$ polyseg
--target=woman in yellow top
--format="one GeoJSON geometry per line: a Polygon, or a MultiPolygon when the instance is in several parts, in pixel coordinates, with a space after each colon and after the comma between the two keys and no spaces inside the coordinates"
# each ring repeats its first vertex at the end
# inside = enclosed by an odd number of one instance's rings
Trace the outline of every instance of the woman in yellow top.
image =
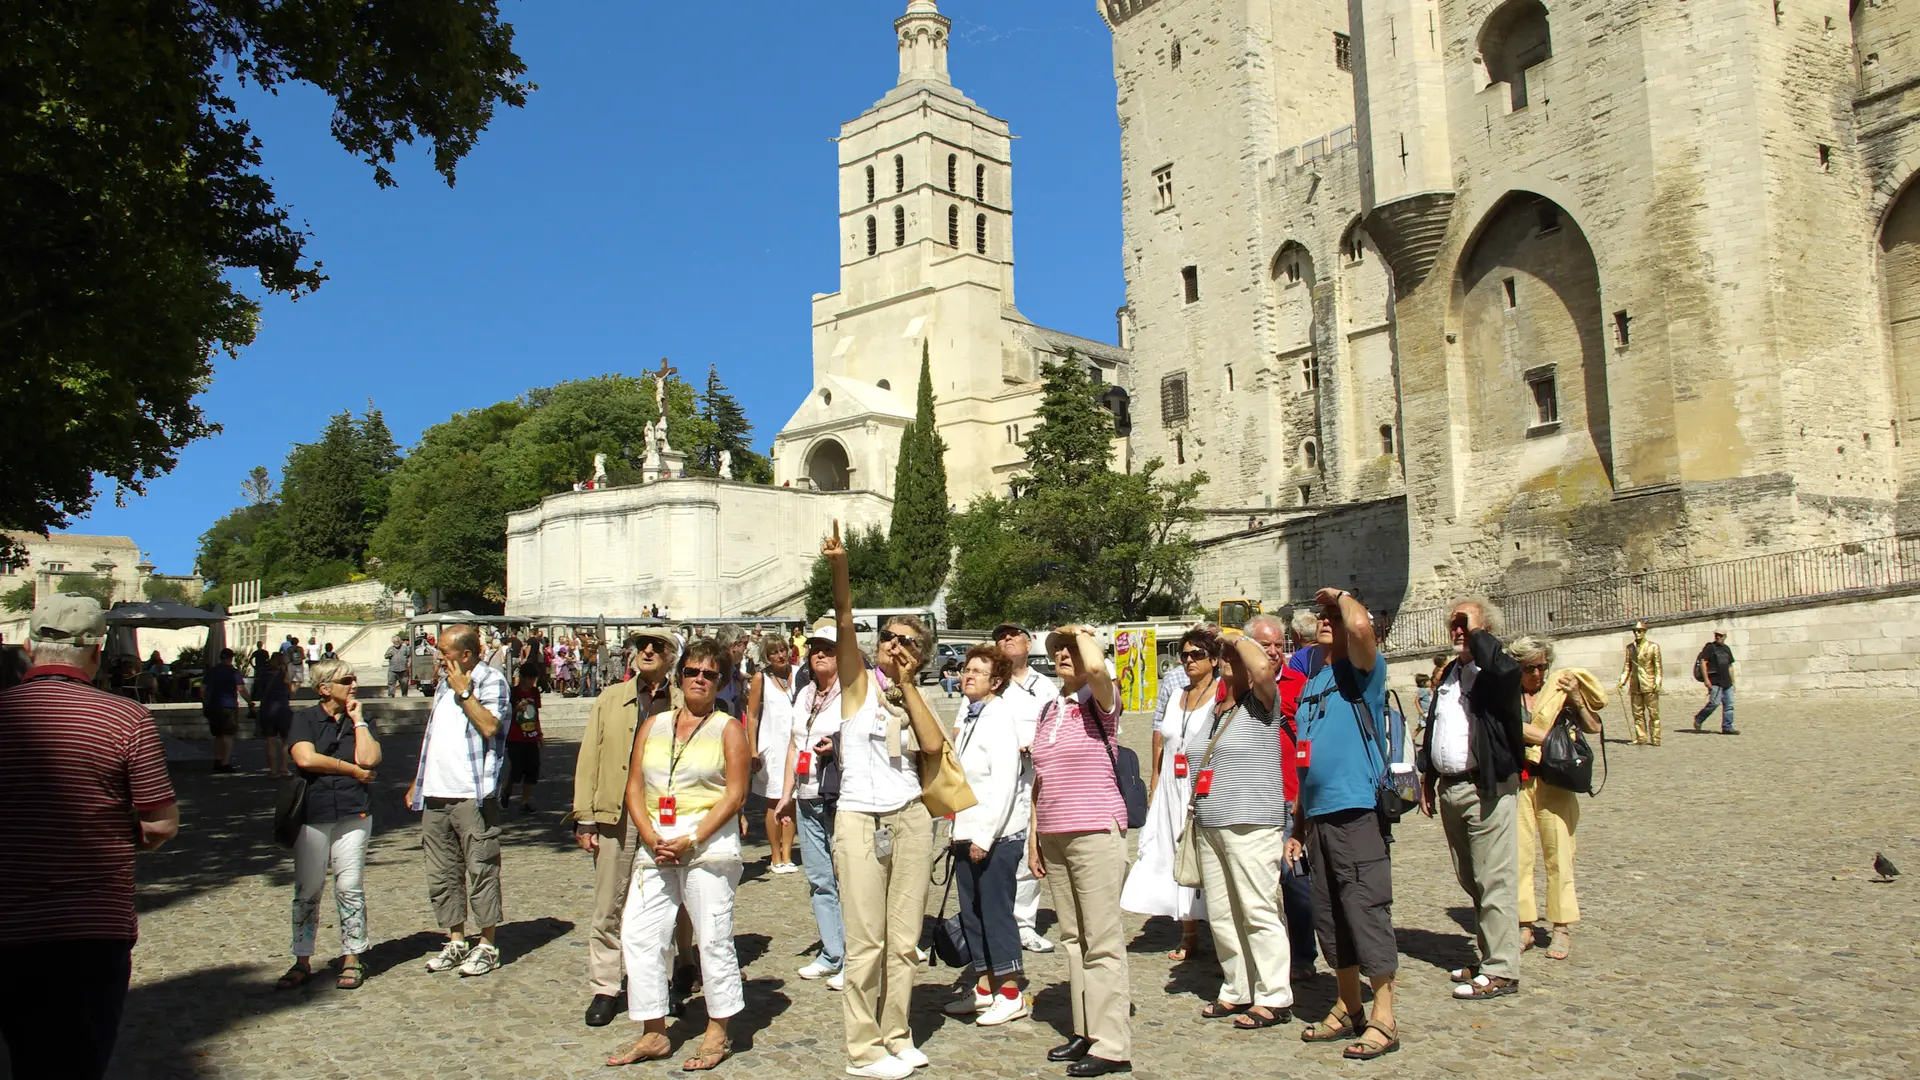
{"type": "MultiPolygon", "coordinates": [[[[1546,866],[1546,914],[1553,926],[1547,957],[1563,961],[1570,957],[1570,925],[1579,919],[1573,867],[1579,804],[1576,793],[1548,782],[1530,771],[1519,791],[1519,861],[1518,896],[1523,952],[1534,947],[1534,925],[1537,913],[1533,884],[1536,845],[1544,855],[1546,866]]],[[[1568,668],[1549,676],[1554,654],[1550,642],[1527,635],[1509,644],[1506,652],[1522,665],[1522,704],[1529,721],[1522,728],[1528,763],[1540,762],[1543,745],[1559,718],[1565,714],[1589,734],[1601,733],[1601,722],[1595,711],[1605,706],[1606,694],[1589,671],[1568,668]]]]}
{"type": "Polygon", "coordinates": [[[747,791],[752,754],[742,725],[714,706],[725,654],[713,641],[702,639],[687,647],[678,673],[683,705],[648,718],[636,733],[625,797],[626,814],[637,825],[640,841],[622,921],[622,944],[627,975],[630,1018],[644,1024],[644,1035],[626,1051],[607,1060],[612,1066],[668,1057],[673,1050],[667,1036],[670,959],[676,921],[683,903],[690,914],[700,952],[708,1025],[698,1053],[682,1065],[687,1072],[713,1069],[732,1053],[726,1021],[745,1007],[733,929],[734,896],[742,873],[739,815],[747,791]]]}

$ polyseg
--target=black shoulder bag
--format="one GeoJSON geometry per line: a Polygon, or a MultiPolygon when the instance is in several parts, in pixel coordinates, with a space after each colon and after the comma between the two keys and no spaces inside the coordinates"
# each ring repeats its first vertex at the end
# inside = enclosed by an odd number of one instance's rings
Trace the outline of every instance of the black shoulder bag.
{"type": "MultiPolygon", "coordinates": [[[[289,849],[293,847],[307,821],[307,803],[310,785],[302,771],[296,767],[290,770],[277,793],[272,828],[274,841],[280,846],[289,849]]],[[[340,744],[344,739],[340,724],[336,723],[334,737],[323,756],[337,757],[340,744]]]]}
{"type": "MultiPolygon", "coordinates": [[[[1570,791],[1595,796],[1600,790],[1594,786],[1594,751],[1579,726],[1569,717],[1568,707],[1574,704],[1570,701],[1562,709],[1541,748],[1541,760],[1529,766],[1531,772],[1545,782],[1570,791]]],[[[1605,780],[1604,725],[1601,734],[1602,788],[1605,780]]]]}

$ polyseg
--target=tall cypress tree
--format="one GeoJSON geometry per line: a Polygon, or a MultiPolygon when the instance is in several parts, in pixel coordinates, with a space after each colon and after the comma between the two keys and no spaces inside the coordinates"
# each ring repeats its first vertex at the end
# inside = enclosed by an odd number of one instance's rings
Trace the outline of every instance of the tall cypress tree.
{"type": "Polygon", "coordinates": [[[915,420],[903,433],[897,465],[889,537],[891,579],[900,602],[912,604],[929,603],[945,580],[950,564],[950,513],[944,457],[945,446],[936,429],[928,347],[924,341],[915,420]]]}

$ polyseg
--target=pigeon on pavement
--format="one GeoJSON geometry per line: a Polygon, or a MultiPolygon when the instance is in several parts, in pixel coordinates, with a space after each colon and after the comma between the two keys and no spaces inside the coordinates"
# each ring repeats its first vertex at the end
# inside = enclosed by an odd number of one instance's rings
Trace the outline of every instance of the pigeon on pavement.
{"type": "Polygon", "coordinates": [[[1874,869],[1881,881],[1890,881],[1901,873],[1896,866],[1881,853],[1877,852],[1874,862],[1874,869]]]}

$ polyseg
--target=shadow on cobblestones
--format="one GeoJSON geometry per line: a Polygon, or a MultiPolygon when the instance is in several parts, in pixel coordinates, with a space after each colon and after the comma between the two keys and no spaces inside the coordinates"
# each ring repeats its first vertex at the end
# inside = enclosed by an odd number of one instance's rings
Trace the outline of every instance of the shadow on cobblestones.
{"type": "MultiPolygon", "coordinates": [[[[119,1076],[129,1057],[136,1057],[156,1074],[174,1080],[219,1076],[219,1066],[209,1061],[203,1042],[255,1018],[308,1004],[310,992],[275,992],[255,965],[233,964],[203,969],[130,988],[111,1076],[119,1076]]],[[[317,963],[315,985],[328,981],[317,963]]]]}

